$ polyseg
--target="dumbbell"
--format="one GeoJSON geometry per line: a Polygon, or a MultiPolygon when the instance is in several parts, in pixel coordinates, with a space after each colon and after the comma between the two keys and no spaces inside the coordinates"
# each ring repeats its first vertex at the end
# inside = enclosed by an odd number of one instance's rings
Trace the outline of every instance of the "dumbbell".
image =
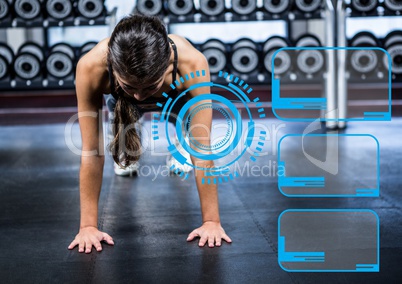
{"type": "Polygon", "coordinates": [[[231,0],[231,4],[233,12],[239,15],[248,15],[256,11],[257,9],[257,5],[256,0],[231,0]]]}
{"type": "MultiPolygon", "coordinates": [[[[271,75],[272,71],[272,59],[274,54],[278,49],[289,46],[288,42],[285,38],[278,36],[273,36],[268,39],[263,45],[263,57],[264,67],[271,75]]],[[[290,70],[291,64],[291,58],[288,51],[282,50],[275,55],[274,62],[274,74],[280,76],[286,74],[290,70]]]]}
{"type": "Polygon", "coordinates": [[[350,53],[348,63],[349,61],[350,66],[354,72],[361,74],[366,74],[374,71],[378,65],[379,61],[378,56],[378,51],[363,48],[366,47],[375,47],[379,46],[378,40],[372,33],[368,32],[359,32],[351,39],[350,44],[351,47],[362,47],[362,49],[356,50],[352,50],[350,53]]]}
{"type": "Polygon", "coordinates": [[[27,42],[21,46],[18,50],[17,55],[14,62],[14,69],[16,76],[22,79],[26,80],[30,80],[34,79],[38,77],[42,74],[42,63],[44,59],[43,48],[37,44],[32,42],[27,42]]]}
{"type": "Polygon", "coordinates": [[[78,58],[79,60],[82,57],[94,47],[98,44],[98,42],[92,41],[88,42],[87,42],[82,45],[79,49],[78,58]]]}
{"type": "Polygon", "coordinates": [[[295,0],[295,5],[296,9],[303,13],[312,13],[321,8],[323,1],[319,0],[295,0]]]}
{"type": "Polygon", "coordinates": [[[12,50],[8,45],[4,43],[0,43],[0,80],[4,79],[5,78],[11,74],[12,68],[12,64],[14,60],[14,54],[12,50]]]}
{"type": "Polygon", "coordinates": [[[56,20],[62,20],[72,15],[73,15],[73,4],[71,0],[48,0],[45,7],[48,16],[56,20]]]}
{"type": "Polygon", "coordinates": [[[194,4],[192,0],[168,0],[168,12],[173,14],[177,16],[184,16],[193,12],[194,10],[194,4]]]}
{"type": "Polygon", "coordinates": [[[39,17],[42,13],[42,5],[41,1],[37,0],[15,0],[14,5],[14,9],[16,16],[24,20],[32,20],[39,17]]]}
{"type": "Polygon", "coordinates": [[[372,11],[376,9],[378,5],[378,0],[352,0],[351,3],[351,9],[358,13],[367,13],[372,11]]]}
{"type": "MultiPolygon", "coordinates": [[[[301,49],[297,51],[296,62],[298,70],[305,74],[310,75],[323,71],[325,63],[323,52],[319,50],[313,49],[301,49]]],[[[300,37],[296,42],[295,47],[321,47],[321,44],[318,38],[312,35],[307,34],[300,37]]]]}
{"type": "Polygon", "coordinates": [[[11,11],[9,2],[6,0],[0,0],[0,21],[6,18],[10,13],[10,11],[11,11]]]}
{"type": "Polygon", "coordinates": [[[143,15],[154,16],[162,14],[163,8],[163,1],[161,0],[137,0],[136,9],[137,12],[143,15]]]}
{"type": "Polygon", "coordinates": [[[49,54],[46,59],[46,67],[47,73],[53,77],[58,79],[62,79],[66,78],[74,73],[75,53],[74,48],[69,45],[65,43],[59,43],[52,46],[49,54]]]}
{"type": "Polygon", "coordinates": [[[231,61],[231,65],[234,69],[236,71],[240,73],[245,74],[251,73],[256,70],[259,66],[259,57],[258,53],[257,44],[251,40],[247,38],[242,38],[235,42],[232,46],[232,52],[230,57],[231,61]]]}
{"type": "Polygon", "coordinates": [[[226,48],[225,44],[221,41],[216,39],[210,39],[201,46],[201,52],[203,53],[207,60],[209,65],[210,73],[212,74],[216,74],[220,71],[221,71],[225,69],[227,65],[226,48]]]}
{"type": "Polygon", "coordinates": [[[89,19],[93,19],[98,17],[101,16],[104,11],[105,11],[104,0],[78,0],[77,7],[78,14],[85,18],[89,19]]]}
{"type": "MultiPolygon", "coordinates": [[[[392,70],[391,70],[393,74],[401,75],[402,73],[402,31],[398,30],[399,31],[394,31],[388,34],[384,39],[384,47],[390,55],[392,64],[392,70]]],[[[388,57],[385,53],[383,59],[383,63],[387,71],[388,69],[389,71],[389,66],[388,57]]]]}
{"type": "Polygon", "coordinates": [[[264,8],[268,13],[273,14],[280,14],[286,11],[290,8],[291,4],[291,1],[289,0],[264,0],[263,5],[264,8]]]}
{"type": "Polygon", "coordinates": [[[213,16],[217,16],[225,12],[225,0],[203,0],[205,1],[200,1],[200,12],[205,15],[210,17],[213,16]]]}
{"type": "Polygon", "coordinates": [[[385,6],[392,11],[396,11],[394,12],[400,11],[398,12],[402,11],[402,1],[400,0],[385,0],[384,3],[385,6]]]}

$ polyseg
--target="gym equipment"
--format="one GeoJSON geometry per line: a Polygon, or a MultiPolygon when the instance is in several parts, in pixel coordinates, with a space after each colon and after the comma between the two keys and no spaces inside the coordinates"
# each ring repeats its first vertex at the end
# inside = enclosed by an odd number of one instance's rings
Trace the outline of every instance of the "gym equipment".
{"type": "Polygon", "coordinates": [[[321,8],[323,1],[319,0],[295,0],[295,5],[298,10],[303,13],[312,13],[321,8]]]}
{"type": "Polygon", "coordinates": [[[372,11],[375,10],[378,5],[378,0],[355,0],[351,1],[351,7],[355,12],[362,13],[367,13],[372,11]]]}
{"type": "Polygon", "coordinates": [[[14,60],[14,54],[12,50],[8,45],[4,43],[0,43],[0,80],[4,79],[5,78],[11,74],[12,68],[12,64],[14,60]]]}
{"type": "MultiPolygon", "coordinates": [[[[274,54],[278,49],[289,46],[288,42],[285,38],[278,36],[273,36],[266,40],[266,41],[263,45],[263,61],[265,70],[272,74],[272,58],[274,54]]],[[[290,70],[291,64],[291,59],[289,53],[285,51],[281,51],[276,54],[274,61],[274,67],[275,75],[281,75],[286,74],[290,70]]]]}
{"type": "Polygon", "coordinates": [[[257,47],[256,43],[251,40],[247,38],[242,38],[237,41],[232,45],[231,64],[234,69],[238,72],[244,74],[250,73],[254,71],[258,68],[259,64],[259,56],[257,51],[257,47]]]}
{"type": "Polygon", "coordinates": [[[284,12],[290,8],[291,4],[290,0],[264,0],[263,4],[263,8],[269,13],[274,14],[280,14],[284,12]]]}
{"type": "Polygon", "coordinates": [[[46,60],[46,69],[48,74],[56,78],[61,79],[65,78],[73,74],[74,69],[75,57],[75,53],[74,48],[69,45],[65,43],[59,43],[52,46],[49,54],[46,60]]]}
{"type": "Polygon", "coordinates": [[[163,8],[163,1],[161,0],[137,0],[136,9],[138,13],[145,15],[151,16],[155,16],[161,14],[162,14],[163,8]]]}
{"type": "Polygon", "coordinates": [[[45,7],[48,16],[56,20],[62,20],[72,15],[73,13],[73,3],[69,0],[48,0],[45,7]]]}
{"type": "MultiPolygon", "coordinates": [[[[296,59],[297,65],[298,70],[305,74],[311,75],[319,72],[323,71],[325,63],[323,52],[319,50],[309,49],[306,49],[297,51],[296,59]]],[[[312,35],[307,34],[300,37],[296,42],[295,47],[320,47],[321,44],[318,38],[312,35]]]]}
{"type": "Polygon", "coordinates": [[[41,8],[41,2],[38,0],[16,0],[14,3],[14,9],[16,16],[24,20],[32,20],[39,17],[42,13],[41,8]]]}
{"type": "Polygon", "coordinates": [[[78,0],[77,9],[79,14],[83,17],[89,19],[93,19],[98,17],[101,16],[104,11],[105,11],[104,2],[103,0],[78,0]]]}
{"type": "Polygon", "coordinates": [[[207,60],[209,64],[210,72],[212,74],[216,74],[220,71],[224,70],[225,69],[227,65],[226,48],[225,44],[221,41],[216,39],[210,39],[201,46],[201,52],[203,53],[207,60]]]}
{"type": "Polygon", "coordinates": [[[10,5],[7,0],[0,0],[0,20],[2,20],[6,18],[10,13],[10,5]]]}
{"type": "MultiPolygon", "coordinates": [[[[398,75],[402,75],[402,33],[401,29],[396,31],[390,32],[384,39],[384,47],[390,55],[392,64],[392,73],[398,75]]],[[[385,53],[383,59],[383,63],[386,70],[389,70],[389,66],[388,57],[385,53]]]]}
{"type": "Polygon", "coordinates": [[[225,12],[225,0],[206,0],[204,1],[200,1],[200,12],[205,15],[210,17],[213,16],[217,16],[225,12]]]}
{"type": "Polygon", "coordinates": [[[189,14],[193,12],[194,8],[194,4],[192,0],[168,0],[168,11],[173,14],[177,16],[184,16],[189,14]]]}
{"type": "Polygon", "coordinates": [[[386,7],[392,11],[396,11],[394,12],[400,11],[398,12],[402,11],[402,1],[398,0],[385,0],[384,3],[385,7],[386,7]]]}
{"type": "Polygon", "coordinates": [[[241,15],[248,15],[256,11],[257,9],[257,5],[256,0],[231,0],[232,9],[236,14],[241,15]]]}
{"type": "Polygon", "coordinates": [[[1,80],[6,77],[9,73],[9,65],[6,58],[1,55],[0,56],[0,80],[1,80]]]}
{"type": "MultiPolygon", "coordinates": [[[[374,71],[378,65],[379,61],[378,56],[376,50],[363,49],[359,50],[354,50],[349,53],[349,63],[352,70],[360,74],[365,73],[369,73],[374,71]]],[[[351,39],[350,44],[351,47],[375,47],[379,46],[377,39],[372,33],[368,32],[359,32],[351,39]]]]}
{"type": "Polygon", "coordinates": [[[14,69],[16,76],[22,79],[26,80],[30,80],[34,79],[42,74],[42,63],[44,59],[43,48],[37,44],[32,42],[27,42],[21,46],[18,50],[17,55],[14,62],[14,69]]]}

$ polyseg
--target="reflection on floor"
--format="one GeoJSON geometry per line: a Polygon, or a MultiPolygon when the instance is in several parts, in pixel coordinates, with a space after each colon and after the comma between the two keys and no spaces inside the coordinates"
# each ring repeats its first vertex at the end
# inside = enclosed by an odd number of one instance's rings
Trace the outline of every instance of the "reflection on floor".
{"type": "Polygon", "coordinates": [[[79,148],[80,142],[78,127],[74,126],[71,135],[65,138],[65,124],[0,127],[0,241],[1,245],[0,278],[3,283],[37,282],[144,283],[353,283],[398,283],[402,277],[400,266],[402,262],[402,208],[401,163],[402,119],[395,119],[391,122],[359,123],[350,123],[344,133],[374,134],[380,143],[380,197],[348,198],[288,198],[279,193],[276,172],[277,151],[276,144],[281,137],[288,133],[302,133],[306,125],[301,123],[285,123],[272,119],[259,121],[273,131],[267,145],[268,155],[259,158],[255,165],[266,166],[263,171],[245,172],[233,181],[219,185],[221,219],[223,226],[234,242],[230,245],[225,243],[219,248],[199,248],[196,241],[186,243],[186,237],[201,221],[199,202],[193,176],[183,181],[180,177],[167,175],[162,172],[166,156],[160,155],[156,156],[146,152],[141,159],[142,170],[138,176],[125,178],[114,175],[110,156],[107,156],[99,208],[99,227],[114,237],[116,243],[113,248],[104,244],[102,253],[93,252],[87,255],[66,249],[79,228],[79,202],[78,179],[80,157],[71,151],[74,147],[79,148]],[[285,272],[278,264],[278,218],[281,212],[290,208],[373,209],[380,217],[380,273],[305,273],[285,272]],[[275,135],[274,127],[280,131],[275,135]]]}

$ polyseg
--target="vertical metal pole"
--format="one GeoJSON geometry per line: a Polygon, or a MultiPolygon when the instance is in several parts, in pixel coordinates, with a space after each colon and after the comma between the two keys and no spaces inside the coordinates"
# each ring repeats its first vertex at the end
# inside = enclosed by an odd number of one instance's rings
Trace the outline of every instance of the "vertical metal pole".
{"type": "MultiPolygon", "coordinates": [[[[344,49],[339,49],[337,53],[337,67],[338,65],[337,74],[337,83],[338,105],[338,119],[347,119],[347,89],[346,66],[346,54],[348,52],[344,49]]],[[[337,14],[338,36],[338,47],[346,47],[346,13],[345,4],[343,0],[338,0],[337,7],[337,14]]],[[[338,121],[338,128],[346,128],[346,122],[344,121],[338,121]]]]}
{"type": "MultiPolygon", "coordinates": [[[[337,124],[336,119],[337,119],[336,100],[336,77],[335,54],[334,50],[326,49],[325,53],[327,65],[327,73],[325,79],[325,84],[324,88],[327,101],[327,109],[325,115],[326,118],[332,120],[326,122],[326,127],[330,129],[336,128],[337,124]]],[[[325,47],[335,47],[335,13],[332,1],[330,0],[325,0],[325,19],[324,23],[325,27],[325,47]]]]}

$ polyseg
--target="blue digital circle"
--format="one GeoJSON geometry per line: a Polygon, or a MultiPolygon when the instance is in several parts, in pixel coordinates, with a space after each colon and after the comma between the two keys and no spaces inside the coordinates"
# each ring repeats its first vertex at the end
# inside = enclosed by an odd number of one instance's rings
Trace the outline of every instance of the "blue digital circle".
{"type": "Polygon", "coordinates": [[[185,125],[190,125],[193,117],[200,111],[209,108],[216,110],[221,113],[224,117],[228,126],[228,129],[223,139],[217,143],[213,145],[205,145],[199,142],[194,138],[193,138],[190,130],[189,128],[188,134],[190,143],[194,146],[201,150],[205,150],[210,151],[217,150],[225,146],[230,140],[231,136],[233,132],[233,127],[232,118],[226,109],[225,109],[218,104],[214,103],[204,103],[193,108],[187,116],[185,120],[185,125]]]}
{"type": "MultiPolygon", "coordinates": [[[[222,183],[239,175],[235,169],[231,174],[229,167],[245,155],[249,148],[252,152],[249,160],[256,161],[266,141],[267,131],[256,132],[253,117],[249,108],[250,104],[254,104],[258,111],[257,116],[264,118],[266,114],[262,103],[258,97],[251,100],[248,95],[253,91],[251,87],[239,77],[223,71],[219,71],[218,78],[225,79],[226,83],[215,83],[208,80],[200,82],[198,78],[209,76],[207,70],[196,70],[179,78],[170,85],[173,90],[186,84],[185,88],[176,97],[171,97],[166,93],[162,94],[167,100],[156,104],[161,108],[161,115],[154,113],[152,123],[152,134],[155,141],[160,139],[161,129],[157,124],[160,122],[164,123],[164,128],[168,145],[167,149],[179,164],[190,166],[195,169],[205,171],[206,174],[201,183],[222,183]],[[219,141],[211,145],[207,142],[203,144],[196,140],[196,136],[192,137],[191,129],[197,121],[192,121],[198,112],[208,108],[218,111],[223,115],[228,127],[226,134],[219,137],[219,141]],[[195,92],[197,96],[193,96],[193,90],[200,88],[211,88],[213,87],[225,90],[236,97],[231,100],[216,94],[195,92]],[[175,130],[179,144],[171,140],[171,136],[168,125],[172,114],[176,116],[175,130]],[[215,160],[212,167],[205,167],[192,163],[187,154],[200,160],[215,160]],[[239,106],[234,106],[233,101],[242,104],[241,109],[245,111],[243,118],[239,111],[239,106]],[[235,154],[233,159],[226,157],[230,153],[235,154]],[[258,142],[253,146],[253,138],[257,138],[258,142]],[[209,100],[209,103],[199,103],[203,100],[209,100]],[[188,83],[194,79],[199,81],[190,84],[188,83]],[[246,138],[244,142],[240,143],[242,137],[246,138]],[[205,152],[200,154],[197,149],[205,152]],[[219,164],[220,160],[225,165],[219,164]],[[183,132],[182,126],[187,133],[183,132]],[[212,103],[212,99],[216,101],[212,103]],[[184,155],[182,150],[186,152],[184,155]]],[[[180,165],[172,165],[171,170],[175,169],[180,171],[180,165]]],[[[208,126],[210,132],[213,127],[208,126]]],[[[184,178],[188,179],[188,172],[184,178]]]]}
{"type": "Polygon", "coordinates": [[[220,102],[224,104],[231,110],[235,117],[237,127],[234,135],[233,140],[230,146],[219,152],[214,154],[208,154],[200,153],[192,149],[186,141],[183,136],[182,128],[183,122],[181,119],[176,119],[176,133],[179,140],[184,150],[194,157],[204,160],[215,160],[223,157],[231,153],[233,149],[237,146],[241,138],[242,130],[242,126],[241,117],[236,107],[227,99],[221,96],[214,94],[208,94],[204,95],[200,95],[189,100],[185,104],[181,109],[178,115],[178,118],[184,117],[186,113],[192,106],[201,101],[206,100],[214,100],[220,102]]]}

